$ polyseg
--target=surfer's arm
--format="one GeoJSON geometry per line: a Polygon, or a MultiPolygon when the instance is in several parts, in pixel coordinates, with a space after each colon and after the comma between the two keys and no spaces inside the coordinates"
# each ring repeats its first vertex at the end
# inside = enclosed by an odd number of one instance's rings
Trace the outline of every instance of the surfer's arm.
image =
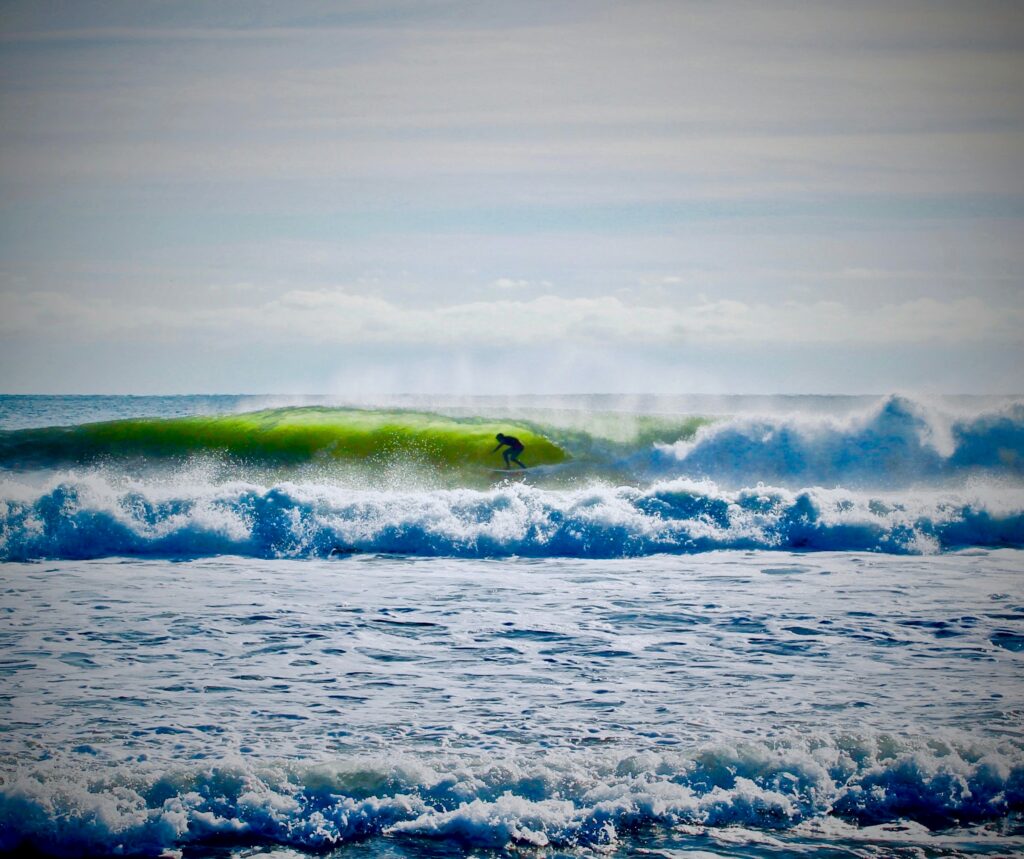
{"type": "Polygon", "coordinates": [[[493,453],[498,451],[505,443],[506,442],[500,442],[492,452],[493,453]]]}

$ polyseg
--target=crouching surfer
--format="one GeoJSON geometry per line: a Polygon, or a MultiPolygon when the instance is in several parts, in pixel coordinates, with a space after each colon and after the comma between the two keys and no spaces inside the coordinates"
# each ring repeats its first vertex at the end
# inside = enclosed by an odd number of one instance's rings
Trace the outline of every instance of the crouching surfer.
{"type": "Polygon", "coordinates": [[[524,446],[517,438],[499,433],[496,436],[498,444],[492,452],[497,452],[502,446],[507,446],[507,450],[503,451],[503,457],[505,462],[506,468],[510,468],[510,462],[514,462],[524,469],[527,467],[520,461],[518,457],[524,450],[524,446]]]}

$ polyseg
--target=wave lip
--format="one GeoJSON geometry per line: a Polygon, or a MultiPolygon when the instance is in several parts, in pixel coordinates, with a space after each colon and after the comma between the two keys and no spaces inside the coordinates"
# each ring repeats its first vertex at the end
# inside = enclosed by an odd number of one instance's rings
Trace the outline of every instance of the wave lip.
{"type": "Polygon", "coordinates": [[[583,757],[563,754],[528,761],[479,759],[451,754],[434,762],[409,758],[363,759],[311,765],[254,763],[240,757],[217,765],[160,770],[125,764],[89,770],[67,755],[4,774],[0,787],[0,850],[30,848],[52,855],[98,855],[115,852],[150,856],[192,844],[275,844],[318,851],[379,835],[452,840],[469,846],[499,849],[518,846],[568,848],[613,846],[646,827],[748,827],[785,833],[806,821],[841,820],[860,827],[898,820],[937,830],[1011,820],[1024,809],[1024,762],[1020,748],[1010,743],[894,742],[893,738],[825,738],[793,743],[711,745],[682,754],[645,753],[583,757]]]}
{"type": "Polygon", "coordinates": [[[856,551],[918,554],[973,547],[1024,547],[1024,493],[1018,490],[891,496],[812,488],[795,491],[773,486],[726,491],[709,482],[667,481],[647,488],[598,486],[574,490],[546,490],[522,484],[505,484],[487,491],[465,489],[424,491],[353,490],[324,484],[282,484],[268,488],[248,483],[194,486],[156,485],[115,486],[94,476],[92,480],[65,480],[40,491],[24,487],[0,501],[0,560],[75,559],[115,556],[191,557],[226,554],[260,557],[319,557],[356,552],[455,557],[626,557],[659,553],[686,554],[723,549],[768,549],[810,551],[856,551]]]}

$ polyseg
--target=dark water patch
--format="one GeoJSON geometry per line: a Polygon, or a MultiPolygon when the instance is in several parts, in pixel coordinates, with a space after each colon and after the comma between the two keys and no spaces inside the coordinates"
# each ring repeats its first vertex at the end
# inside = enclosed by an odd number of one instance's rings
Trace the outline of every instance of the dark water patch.
{"type": "Polygon", "coordinates": [[[571,637],[563,633],[540,629],[511,629],[495,632],[493,637],[500,638],[523,639],[541,641],[570,641],[571,637]]]}
{"type": "Polygon", "coordinates": [[[749,640],[750,652],[755,653],[767,653],[781,656],[802,655],[821,650],[817,643],[807,642],[783,641],[775,639],[754,637],[749,640]]]}
{"type": "Polygon", "coordinates": [[[990,639],[992,643],[1001,648],[1013,652],[1020,652],[1024,651],[1024,634],[1008,630],[999,630],[992,634],[990,639]]]}
{"type": "Polygon", "coordinates": [[[611,649],[602,649],[600,650],[583,650],[579,651],[580,655],[587,658],[613,659],[624,658],[633,658],[637,655],[630,651],[611,649]]]}
{"type": "Polygon", "coordinates": [[[397,620],[386,618],[373,618],[368,622],[402,628],[444,628],[443,625],[431,622],[406,620],[397,620]]]}
{"type": "Polygon", "coordinates": [[[370,658],[380,662],[412,662],[421,661],[424,657],[417,654],[401,653],[366,647],[356,647],[356,651],[370,658]]]}
{"type": "Polygon", "coordinates": [[[767,633],[768,629],[763,620],[751,617],[741,617],[743,616],[724,619],[716,624],[721,628],[727,629],[730,631],[746,633],[767,633]]]}
{"type": "Polygon", "coordinates": [[[77,668],[94,668],[98,666],[89,654],[81,652],[69,652],[58,656],[59,661],[77,668]]]}

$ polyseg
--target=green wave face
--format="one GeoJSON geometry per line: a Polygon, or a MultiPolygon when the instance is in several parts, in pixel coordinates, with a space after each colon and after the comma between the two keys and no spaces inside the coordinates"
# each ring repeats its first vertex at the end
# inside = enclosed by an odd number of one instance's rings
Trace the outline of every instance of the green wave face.
{"type": "Polygon", "coordinates": [[[490,419],[454,418],[429,413],[304,407],[269,410],[235,415],[201,416],[161,419],[135,419],[0,433],[0,461],[11,466],[86,462],[117,457],[157,459],[216,453],[252,463],[296,464],[321,461],[362,462],[377,466],[405,463],[437,469],[496,468],[504,466],[500,452],[494,453],[497,432],[518,437],[527,448],[521,458],[529,466],[558,464],[569,458],[564,450],[535,429],[512,422],[499,422],[490,419]]]}

